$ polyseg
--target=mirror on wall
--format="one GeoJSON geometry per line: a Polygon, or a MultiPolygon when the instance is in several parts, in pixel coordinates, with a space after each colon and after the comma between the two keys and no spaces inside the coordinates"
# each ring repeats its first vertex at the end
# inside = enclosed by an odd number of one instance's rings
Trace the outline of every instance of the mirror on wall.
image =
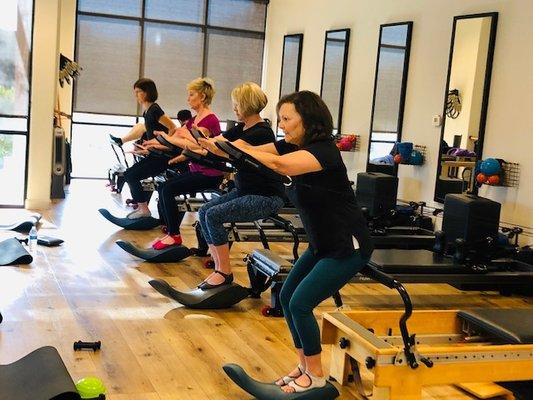
{"type": "Polygon", "coordinates": [[[408,71],[411,38],[413,22],[409,21],[398,23],[381,25],[379,35],[371,121],[367,163],[367,172],[380,172],[395,175],[398,170],[393,159],[396,151],[395,143],[401,141],[402,126],[408,71]]]}
{"type": "Polygon", "coordinates": [[[284,38],[280,84],[280,98],[285,95],[298,91],[299,89],[301,62],[303,39],[303,34],[292,34],[290,35],[285,35],[284,38]]]}
{"type": "Polygon", "coordinates": [[[442,203],[447,193],[477,192],[477,188],[474,184],[474,172],[476,161],[481,160],[487,110],[498,13],[488,13],[454,17],[443,112],[443,122],[438,152],[439,155],[435,191],[435,200],[442,203]]]}
{"type": "Polygon", "coordinates": [[[340,133],[341,129],[343,105],[345,80],[346,74],[350,33],[350,29],[328,30],[325,35],[325,43],[320,95],[328,107],[333,117],[334,134],[340,133]]]}

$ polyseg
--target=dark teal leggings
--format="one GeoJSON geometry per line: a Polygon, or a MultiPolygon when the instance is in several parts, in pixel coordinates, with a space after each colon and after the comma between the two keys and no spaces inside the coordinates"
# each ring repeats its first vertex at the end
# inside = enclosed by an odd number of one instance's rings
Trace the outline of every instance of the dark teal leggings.
{"type": "Polygon", "coordinates": [[[307,249],[295,264],[286,279],[281,290],[280,298],[286,320],[296,348],[303,349],[305,356],[311,356],[321,353],[319,326],[313,314],[313,309],[323,301],[338,291],[365,266],[367,261],[361,257],[359,250],[355,250],[352,256],[341,258],[320,258],[315,256],[310,249],[307,249]]]}

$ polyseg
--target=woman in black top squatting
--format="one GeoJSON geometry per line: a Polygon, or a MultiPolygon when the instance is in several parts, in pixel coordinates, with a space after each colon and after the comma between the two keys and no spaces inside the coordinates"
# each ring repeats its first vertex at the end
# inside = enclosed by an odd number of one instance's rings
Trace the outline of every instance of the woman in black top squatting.
{"type": "Polygon", "coordinates": [[[292,185],[288,189],[288,196],[298,210],[309,239],[309,247],[294,265],[283,286],[281,293],[281,301],[287,323],[299,356],[299,364],[295,369],[276,382],[285,393],[303,392],[312,388],[323,387],[326,383],[322,369],[319,327],[312,310],[325,299],[331,296],[341,288],[359,271],[365,266],[373,250],[369,231],[349,182],[346,169],[332,136],[333,127],[331,114],[322,99],[313,92],[303,91],[282,97],[277,106],[280,128],[285,132],[285,140],[254,147],[235,141],[239,148],[278,173],[293,177],[292,185]]]}
{"type": "MultiPolygon", "coordinates": [[[[112,140],[120,145],[127,141],[141,139],[145,141],[155,138],[154,131],[164,131],[171,135],[175,133],[176,127],[172,120],[164,112],[156,102],[158,95],[157,89],[155,84],[151,79],[145,78],[141,78],[134,83],[134,93],[137,101],[141,106],[143,110],[144,123],[139,123],[122,139],[111,136],[112,140]]],[[[133,201],[138,204],[138,208],[129,214],[127,218],[132,219],[146,217],[151,215],[148,205],[148,195],[144,192],[141,181],[146,178],[158,175],[168,168],[168,158],[154,153],[150,153],[139,145],[136,153],[146,155],[143,159],[136,163],[125,171],[124,176],[125,180],[129,185],[133,201]]]]}

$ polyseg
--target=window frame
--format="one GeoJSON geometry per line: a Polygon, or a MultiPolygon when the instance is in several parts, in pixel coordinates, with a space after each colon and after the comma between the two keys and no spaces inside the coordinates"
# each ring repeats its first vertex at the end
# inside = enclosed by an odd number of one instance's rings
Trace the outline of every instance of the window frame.
{"type": "Polygon", "coordinates": [[[24,175],[22,204],[4,204],[0,203],[0,209],[9,208],[14,208],[21,209],[25,207],[25,202],[27,198],[27,192],[29,157],[30,131],[30,120],[32,105],[32,82],[33,60],[33,50],[34,42],[33,38],[35,17],[35,0],[32,0],[32,10],[31,21],[30,36],[31,42],[29,50],[28,67],[28,102],[27,115],[4,114],[0,113],[0,118],[5,118],[9,119],[14,118],[19,118],[26,119],[26,130],[22,131],[4,130],[0,129],[0,135],[13,136],[26,136],[25,156],[24,167],[25,170],[24,175]]]}
{"type": "MultiPolygon", "coordinates": [[[[213,31],[242,33],[255,36],[259,39],[263,40],[263,51],[260,62],[261,68],[261,86],[263,76],[264,44],[269,0],[247,0],[251,2],[261,3],[265,5],[265,15],[262,30],[254,30],[226,27],[209,24],[209,8],[211,0],[205,0],[205,5],[202,23],[183,22],[164,20],[146,17],[146,0],[142,0],[140,17],[101,13],[82,11],[79,10],[79,1],[77,1],[76,9],[75,42],[74,59],[78,59],[79,45],[80,40],[78,27],[79,21],[79,16],[90,16],[94,17],[135,21],[139,23],[141,31],[139,41],[140,54],[139,71],[139,78],[143,77],[144,68],[145,50],[144,35],[145,37],[145,24],[154,23],[165,24],[175,26],[183,26],[199,28],[203,35],[202,64],[202,76],[206,76],[208,64],[209,40],[209,33],[213,31]]],[[[77,95],[77,89],[76,80],[74,80],[73,87],[73,98],[70,116],[75,112],[82,113],[88,113],[87,111],[76,109],[77,95]]],[[[128,114],[119,114],[126,116],[137,117],[142,113],[138,104],[136,115],[128,114]]],[[[104,112],[92,112],[95,114],[107,114],[104,112]]],[[[111,113],[108,115],[120,115],[115,113],[111,113]]]]}

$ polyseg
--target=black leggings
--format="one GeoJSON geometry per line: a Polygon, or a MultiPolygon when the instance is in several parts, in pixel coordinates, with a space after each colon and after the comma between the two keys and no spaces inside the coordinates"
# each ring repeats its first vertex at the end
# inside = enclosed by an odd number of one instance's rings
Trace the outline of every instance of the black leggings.
{"type": "Polygon", "coordinates": [[[177,203],[175,197],[179,195],[199,192],[210,189],[216,189],[222,182],[223,176],[207,176],[197,172],[187,172],[180,175],[158,186],[159,200],[159,206],[160,218],[167,227],[168,234],[176,235],[180,234],[180,226],[185,214],[184,212],[178,210],[177,203]]]}
{"type": "Polygon", "coordinates": [[[166,170],[168,166],[168,158],[162,157],[154,154],[150,154],[139,161],[126,170],[123,177],[129,186],[133,201],[139,203],[143,203],[149,201],[150,195],[144,192],[141,182],[144,179],[158,175],[166,170]]]}

